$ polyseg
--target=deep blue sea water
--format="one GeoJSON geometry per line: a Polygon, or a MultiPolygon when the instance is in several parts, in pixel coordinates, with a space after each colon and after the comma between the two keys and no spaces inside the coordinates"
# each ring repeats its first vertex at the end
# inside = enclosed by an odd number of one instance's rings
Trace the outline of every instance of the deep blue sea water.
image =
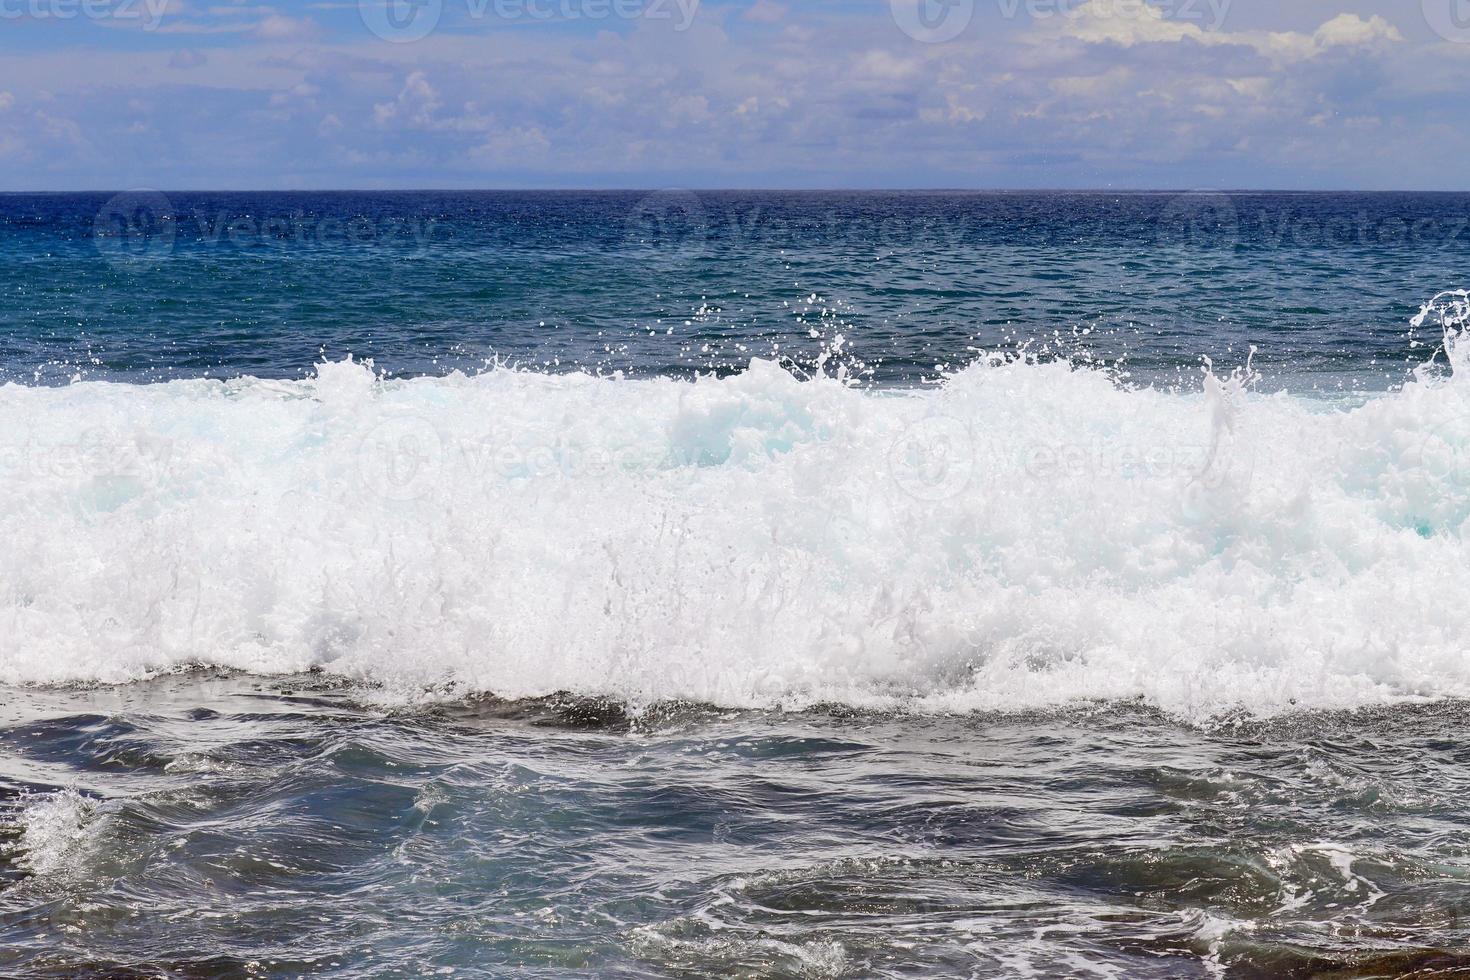
{"type": "Polygon", "coordinates": [[[1461,284],[1470,250],[1470,194],[970,193],[781,193],[661,191],[590,193],[172,193],[11,195],[0,198],[0,368],[6,378],[66,378],[300,377],[322,358],[369,357],[394,375],[475,369],[496,358],[534,366],[680,375],[737,369],[774,349],[808,365],[837,331],[881,383],[913,383],[986,350],[1063,338],[1066,350],[1128,361],[1140,371],[1168,371],[1256,344],[1267,373],[1378,374],[1400,381],[1408,318],[1435,293],[1461,284]]]}
{"type": "Polygon", "coordinates": [[[1470,410],[1470,195],[1194,193],[140,193],[0,196],[0,977],[911,977],[1334,977],[1470,975],[1470,753],[1464,738],[1470,687],[1470,410]]]}

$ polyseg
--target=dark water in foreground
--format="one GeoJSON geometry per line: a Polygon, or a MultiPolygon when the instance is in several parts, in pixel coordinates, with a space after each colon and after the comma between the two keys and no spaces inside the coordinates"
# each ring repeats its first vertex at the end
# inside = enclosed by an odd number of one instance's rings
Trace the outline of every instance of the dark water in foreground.
{"type": "Polygon", "coordinates": [[[1467,706],[1450,703],[1200,727],[1180,726],[1135,705],[1096,706],[1035,715],[922,718],[821,710],[789,715],[664,705],[633,719],[616,707],[566,698],[515,705],[486,701],[395,712],[364,707],[348,690],[309,676],[271,680],[197,674],[96,691],[7,692],[1,732],[6,857],[0,867],[0,972],[7,976],[921,976],[1335,977],[1463,975],[1470,967],[1470,846],[1467,842],[1467,706]]]}

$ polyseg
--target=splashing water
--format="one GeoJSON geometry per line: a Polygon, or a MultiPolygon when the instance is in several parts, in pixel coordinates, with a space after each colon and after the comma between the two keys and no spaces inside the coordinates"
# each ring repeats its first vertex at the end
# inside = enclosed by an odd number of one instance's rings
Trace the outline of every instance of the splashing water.
{"type": "Polygon", "coordinates": [[[56,876],[76,868],[85,852],[96,843],[96,836],[100,831],[97,801],[84,796],[71,788],[33,798],[22,806],[19,820],[20,838],[8,848],[23,869],[37,876],[56,876]]]}
{"type": "Polygon", "coordinates": [[[1403,296],[1429,297],[1465,269],[1465,195],[1211,195],[1208,227],[1160,236],[1182,203],[1162,195],[708,195],[696,240],[626,242],[632,195],[178,195],[178,215],[262,216],[302,207],[317,220],[440,221],[433,240],[236,247],[190,219],[156,268],[112,261],[87,234],[105,194],[0,200],[9,288],[0,289],[0,380],[0,465],[0,976],[815,976],[1140,977],[1453,975],[1470,967],[1466,854],[1470,612],[1454,593],[1470,569],[1470,394],[1465,293],[1440,293],[1412,327],[1442,343],[1404,342],[1403,296]],[[1409,227],[1377,249],[1309,229],[1409,227]]]}
{"type": "Polygon", "coordinates": [[[1411,322],[1411,338],[1432,318],[1441,330],[1443,350],[1451,370],[1462,376],[1470,374],[1470,345],[1464,344],[1466,334],[1470,329],[1470,291],[1464,290],[1442,292],[1425,304],[1411,322]]]}
{"type": "MultiPolygon", "coordinates": [[[[686,382],[508,371],[392,382],[358,362],[324,363],[311,381],[186,381],[144,386],[84,382],[60,389],[1,387],[0,526],[14,558],[0,568],[0,677],[9,682],[126,681],[201,662],[267,674],[322,669],[370,684],[389,700],[488,692],[515,699],[566,691],[642,704],[677,698],[745,708],[829,703],[932,711],[1017,710],[1084,699],[1142,698],[1187,717],[1470,695],[1470,611],[1415,583],[1459,580],[1467,573],[1464,376],[1419,376],[1399,390],[1351,402],[1252,393],[1250,363],[1221,378],[1206,362],[1203,394],[1127,388],[1097,368],[1003,357],[979,361],[923,391],[868,390],[820,373],[804,380],[763,359],[738,376],[686,382]]],[[[1430,308],[1463,314],[1464,294],[1443,294],[1430,308]]]]}

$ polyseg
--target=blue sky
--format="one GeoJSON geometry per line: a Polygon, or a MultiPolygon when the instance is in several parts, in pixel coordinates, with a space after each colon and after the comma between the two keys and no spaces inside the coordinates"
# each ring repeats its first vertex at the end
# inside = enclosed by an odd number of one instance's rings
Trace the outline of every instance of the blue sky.
{"type": "Polygon", "coordinates": [[[961,187],[1470,189],[1470,0],[806,0],[300,0],[254,4],[210,0],[0,0],[0,189],[556,187],[961,187]]]}

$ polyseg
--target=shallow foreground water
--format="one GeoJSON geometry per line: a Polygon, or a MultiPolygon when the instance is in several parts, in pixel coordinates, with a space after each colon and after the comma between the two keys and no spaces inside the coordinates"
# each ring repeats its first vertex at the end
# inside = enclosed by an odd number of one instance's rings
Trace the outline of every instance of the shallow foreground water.
{"type": "Polygon", "coordinates": [[[119,688],[4,691],[0,783],[0,973],[6,976],[783,976],[1341,976],[1450,975],[1470,969],[1470,750],[1462,740],[1470,705],[1447,703],[1185,726],[1138,705],[1104,704],[1043,714],[933,717],[826,710],[733,713],[689,705],[660,704],[635,717],[606,703],[566,698],[517,703],[476,700],[390,711],[362,692],[316,675],[267,679],[195,671],[119,688]]]}

